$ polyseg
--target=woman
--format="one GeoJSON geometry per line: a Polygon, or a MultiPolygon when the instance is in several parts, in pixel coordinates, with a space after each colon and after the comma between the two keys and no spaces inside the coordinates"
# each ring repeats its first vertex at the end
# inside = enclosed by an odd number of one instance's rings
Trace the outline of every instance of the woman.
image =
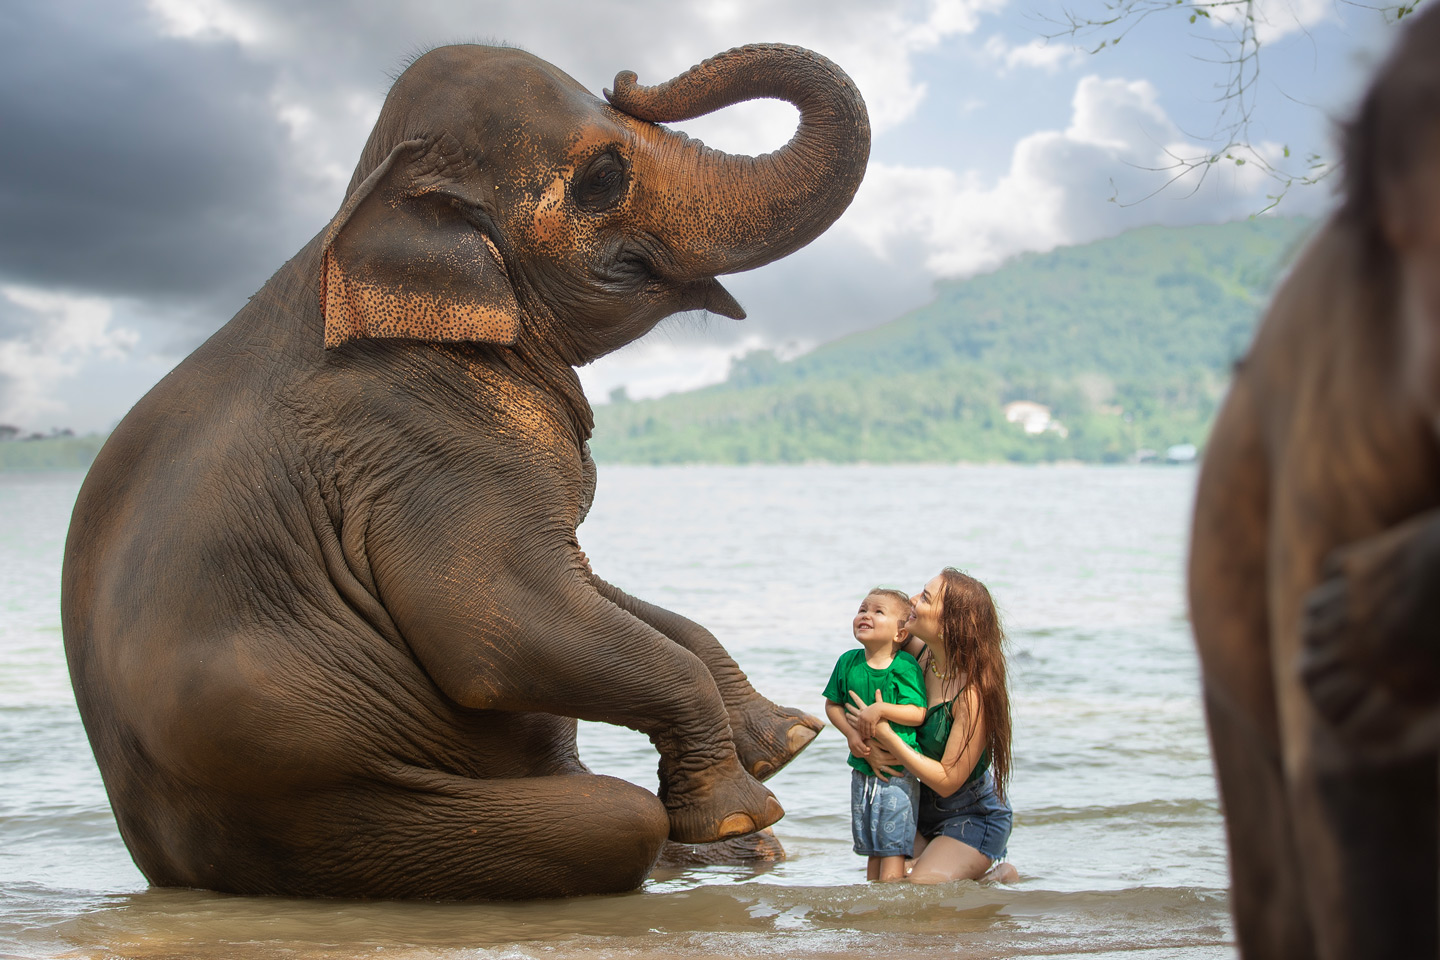
{"type": "Polygon", "coordinates": [[[993,599],[984,584],[953,568],[945,568],[912,601],[914,609],[909,622],[911,652],[917,655],[925,674],[928,711],[917,737],[919,752],[902,742],[873,704],[847,704],[847,714],[861,735],[872,742],[871,764],[878,770],[883,766],[904,767],[921,781],[915,863],[909,878],[913,883],[935,883],[961,879],[988,879],[1011,882],[1019,877],[1013,866],[1003,861],[1014,817],[1004,795],[1010,772],[1011,723],[1002,632],[993,599]]]}

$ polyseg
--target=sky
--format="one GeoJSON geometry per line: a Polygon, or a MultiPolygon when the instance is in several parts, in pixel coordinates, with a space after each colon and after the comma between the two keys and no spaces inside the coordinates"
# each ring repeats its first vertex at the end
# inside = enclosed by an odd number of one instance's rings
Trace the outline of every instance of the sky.
{"type": "MultiPolygon", "coordinates": [[[[0,421],[31,430],[108,431],[155,382],[222,324],[334,215],[388,87],[412,56],[447,42],[507,42],[553,63],[598,95],[621,69],[657,83],[720,51],[748,42],[787,42],[819,50],[851,74],[868,103],[874,137],[868,173],[851,207],[824,236],[791,257],[724,281],[750,314],[744,321],[692,313],[668,320],[649,336],[580,370],[592,402],[623,385],[631,397],[656,396],[724,379],[731,357],[760,347],[788,357],[845,334],[880,325],[929,300],[936,280],[987,271],[1019,253],[1090,241],[1142,225],[1229,221],[1262,212],[1280,190],[1266,163],[1302,172],[1311,153],[1331,160],[1333,125],[1345,116],[1396,30],[1374,8],[1333,0],[1253,0],[1261,53],[1243,166],[1224,160],[1163,189],[1175,157],[1205,156],[1224,141],[1231,101],[1224,96],[1236,26],[1154,0],[1154,15],[1076,37],[1063,33],[1067,17],[1104,18],[1104,0],[527,0],[7,0],[0,8],[0,421]]],[[[715,147],[753,155],[777,148],[793,133],[797,112],[787,104],[760,100],[677,126],[715,147]]],[[[1320,216],[1333,204],[1332,181],[1283,191],[1278,214],[1320,216]]]]}

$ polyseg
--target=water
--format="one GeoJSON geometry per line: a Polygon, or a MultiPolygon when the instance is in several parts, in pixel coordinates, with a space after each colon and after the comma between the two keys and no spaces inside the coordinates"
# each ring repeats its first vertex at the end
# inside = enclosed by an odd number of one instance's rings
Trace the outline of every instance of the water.
{"type": "MultiPolygon", "coordinates": [[[[1010,888],[961,883],[929,888],[865,885],[862,859],[850,853],[844,740],[830,729],[770,784],[789,813],[776,828],[791,859],[763,868],[715,867],[665,874],[631,895],[524,904],[365,903],[232,897],[197,891],[149,889],[119,840],[67,683],[58,614],[59,575],[66,524],[82,476],[75,473],[0,476],[0,957],[267,957],[546,958],[940,956],[1232,957],[1222,829],[1199,703],[1197,667],[1184,614],[1182,566],[1193,470],[1155,468],[928,467],[602,468],[597,501],[580,537],[596,571],[619,585],[707,624],[771,698],[820,713],[822,688],[836,656],[851,643],[848,620],[863,593],[877,583],[915,590],[946,563],[986,580],[1000,604],[1011,639],[1016,826],[1009,853],[1024,879],[1010,888]]],[[[643,737],[623,729],[585,724],[581,754],[593,769],[655,788],[655,755],[643,737]]]]}

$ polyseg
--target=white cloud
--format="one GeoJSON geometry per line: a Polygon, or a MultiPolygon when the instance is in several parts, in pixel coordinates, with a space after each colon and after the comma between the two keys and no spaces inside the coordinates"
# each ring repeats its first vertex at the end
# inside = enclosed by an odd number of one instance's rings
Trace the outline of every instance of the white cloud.
{"type": "MultiPolygon", "coordinates": [[[[1041,131],[1026,136],[1015,145],[1009,170],[994,183],[946,168],[872,164],[855,202],[838,224],[883,257],[919,256],[936,275],[967,275],[994,267],[1017,253],[1088,241],[1146,223],[1232,220],[1262,208],[1268,182],[1259,164],[1217,166],[1185,176],[1168,190],[1143,200],[1170,176],[1155,169],[1171,166],[1176,158],[1203,155],[1203,148],[1186,142],[1160,106],[1155,88],[1148,82],[1086,76],[1076,85],[1070,125],[1064,131],[1041,131]]],[[[1272,144],[1259,149],[1273,160],[1281,148],[1272,144]]]]}
{"type": "Polygon", "coordinates": [[[1084,62],[1085,53],[1074,45],[1061,42],[1050,42],[1043,38],[1036,38],[1024,44],[1014,45],[997,35],[987,39],[983,49],[987,56],[1007,69],[1024,68],[1039,69],[1050,73],[1084,62]]]}
{"type": "MultiPolygon", "coordinates": [[[[875,132],[889,131],[912,116],[928,92],[916,76],[914,60],[949,39],[976,31],[984,14],[1000,10],[1007,0],[830,0],[820,16],[811,0],[724,0],[720,2],[596,2],[587,6],[585,29],[555,29],[576,19],[573,0],[530,0],[529,4],[459,7],[451,0],[412,0],[404,5],[356,0],[340,12],[331,6],[295,7],[285,0],[147,0],[169,34],[198,41],[230,39],[246,47],[249,56],[277,65],[277,81],[271,98],[278,115],[312,151],[328,151],[321,165],[351,168],[385,93],[384,73],[408,55],[435,43],[496,39],[516,43],[565,70],[598,93],[622,69],[636,70],[642,83],[658,83],[727,48],[753,42],[787,42],[817,50],[843,66],[864,94],[875,132]],[[314,119],[301,132],[293,122],[300,109],[314,119]],[[345,108],[358,97],[364,109],[345,108]],[[666,42],[653,40],[661,28],[666,42]]],[[[756,154],[771,151],[789,139],[797,118],[791,106],[770,101],[740,105],[683,125],[685,131],[727,151],[756,154]]]]}
{"type": "Polygon", "coordinates": [[[65,408],[55,397],[57,386],[76,375],[85,361],[96,357],[121,358],[137,343],[137,334],[129,329],[111,327],[114,311],[111,301],[96,297],[81,297],[15,285],[0,286],[0,293],[13,309],[6,310],[10,336],[0,340],[0,420],[12,423],[33,423],[42,416],[65,408]]]}
{"type": "Polygon", "coordinates": [[[221,40],[232,40],[244,45],[254,45],[262,42],[263,34],[259,21],[239,6],[226,0],[147,0],[147,8],[159,19],[164,35],[204,41],[221,40]]]}
{"type": "Polygon", "coordinates": [[[1253,3],[1218,7],[1213,10],[1211,19],[1216,23],[1231,30],[1238,29],[1243,23],[1246,16],[1254,16],[1256,37],[1262,45],[1270,44],[1290,34],[1304,32],[1328,20],[1338,20],[1334,0],[1253,0],[1253,3]]]}

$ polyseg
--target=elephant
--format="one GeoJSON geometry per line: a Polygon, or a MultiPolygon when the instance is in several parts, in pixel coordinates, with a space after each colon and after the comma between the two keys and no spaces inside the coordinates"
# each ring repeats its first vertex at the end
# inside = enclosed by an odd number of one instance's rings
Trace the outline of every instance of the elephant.
{"type": "Polygon", "coordinates": [[[771,263],[813,240],[845,210],[863,177],[871,143],[866,105],[849,76],[826,58],[795,46],[764,44],[730,49],[655,87],[623,71],[603,101],[552,65],[513,47],[439,46],[410,63],[390,89],[337,215],[217,332],[147,393],[111,434],[81,487],[65,544],[61,624],[76,701],[123,839],[150,883],[246,894],[372,898],[489,899],[554,897],[634,890],[667,840],[695,845],[762,831],[784,813],[762,781],[789,762],[822,728],[815,717],[765,700],[709,630],[624,592],[593,573],[576,535],[593,499],[592,413],[574,369],[638,338],[674,312],[703,310],[742,320],[745,313],[715,277],[771,263]],[[789,100],[801,113],[793,139],[764,157],[730,156],[664,126],[758,96],[789,100]],[[661,755],[659,793],[589,772],[576,753],[577,718],[624,725],[646,733],[661,755]]]}
{"type": "Polygon", "coordinates": [[[1189,568],[1189,600],[1203,677],[1204,700],[1228,835],[1234,915],[1242,956],[1271,958],[1433,957],[1440,953],[1440,737],[1436,737],[1440,660],[1436,597],[1440,592],[1440,58],[1440,9],[1414,16],[1344,134],[1344,200],[1307,245],[1272,301],[1247,356],[1240,362],[1208,443],[1197,490],[1189,568]]]}

